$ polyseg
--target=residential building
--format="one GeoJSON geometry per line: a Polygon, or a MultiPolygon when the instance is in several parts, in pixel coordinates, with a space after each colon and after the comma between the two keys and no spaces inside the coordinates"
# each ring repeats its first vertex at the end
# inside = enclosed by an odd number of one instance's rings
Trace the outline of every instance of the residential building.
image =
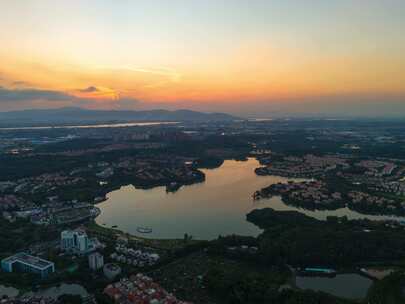
{"type": "Polygon", "coordinates": [[[103,268],[103,272],[107,279],[111,280],[115,278],[117,276],[121,274],[121,269],[117,264],[109,263],[107,264],[105,264],[103,268]]]}
{"type": "Polygon", "coordinates": [[[94,248],[93,247],[85,231],[78,229],[74,230],[66,230],[61,232],[61,249],[64,251],[75,253],[84,254],[92,250],[94,248]]]}
{"type": "Polygon", "coordinates": [[[34,256],[29,255],[23,252],[21,252],[9,257],[2,260],[1,265],[2,270],[6,272],[26,272],[38,274],[43,278],[44,278],[55,271],[54,263],[34,256]]]}
{"type": "Polygon", "coordinates": [[[104,264],[104,259],[103,255],[97,252],[94,252],[88,256],[89,266],[89,268],[95,271],[100,269],[103,268],[104,264]]]}

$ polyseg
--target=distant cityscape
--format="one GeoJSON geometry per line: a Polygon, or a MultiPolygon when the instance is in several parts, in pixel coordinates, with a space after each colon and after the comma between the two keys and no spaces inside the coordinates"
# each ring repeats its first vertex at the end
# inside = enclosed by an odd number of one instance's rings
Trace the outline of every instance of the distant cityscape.
{"type": "MultiPolygon", "coordinates": [[[[21,129],[0,131],[1,145],[0,199],[1,225],[4,232],[1,266],[4,278],[0,283],[17,290],[45,289],[58,284],[79,290],[67,295],[83,303],[219,303],[236,291],[238,285],[248,289],[258,282],[239,281],[240,272],[260,278],[264,283],[253,288],[265,288],[281,303],[288,303],[286,299],[315,296],[304,286],[312,277],[330,279],[353,278],[363,283],[351,286],[351,292],[364,299],[372,287],[394,277],[401,282],[402,268],[389,261],[400,259],[404,253],[403,234],[405,230],[405,162],[402,157],[405,139],[399,122],[380,122],[370,129],[368,121],[354,122],[333,122],[325,120],[282,120],[248,121],[240,120],[216,122],[180,122],[175,124],[61,129],[21,129]],[[183,225],[183,233],[174,234],[170,239],[152,237],[169,226],[149,225],[144,215],[142,223],[134,220],[131,234],[118,219],[115,226],[98,220],[112,203],[111,193],[122,194],[127,185],[133,185],[144,196],[181,198],[176,194],[187,193],[184,198],[189,205],[201,201],[192,194],[213,195],[202,191],[220,191],[244,204],[233,208],[248,226],[250,222],[259,230],[245,235],[232,235],[233,225],[226,229],[231,233],[208,240],[191,234],[192,223],[178,210],[173,210],[183,225]],[[239,173],[244,162],[256,165],[247,173],[239,173]],[[275,198],[283,206],[281,210],[272,210],[275,198]],[[257,184],[259,188],[247,187],[244,180],[257,184]],[[259,270],[268,264],[270,276],[259,270]],[[318,212],[327,213],[322,220],[317,217],[318,212]],[[317,239],[324,239],[322,245],[312,243],[317,239]],[[354,239],[359,244],[355,249],[350,245],[354,239]],[[217,172],[217,180],[211,180],[212,172],[217,172]],[[307,255],[297,255],[295,247],[307,255]],[[164,188],[164,192],[153,191],[164,188]]],[[[63,301],[63,295],[48,297],[36,291],[28,295],[11,289],[7,301],[11,303],[54,303],[63,301]]],[[[333,303],[345,303],[347,290],[330,293],[325,290],[317,296],[333,303]]],[[[237,223],[230,216],[221,220],[224,225],[237,223]]],[[[137,202],[137,198],[124,194],[125,200],[137,202]]],[[[130,210],[122,210],[118,215],[127,218],[130,210]]],[[[207,206],[196,206],[202,213],[207,211],[207,206]]],[[[218,202],[218,208],[224,208],[226,201],[218,202]]],[[[259,291],[258,298],[269,296],[259,291]]],[[[136,209],[142,220],[142,209],[136,209]]]]}

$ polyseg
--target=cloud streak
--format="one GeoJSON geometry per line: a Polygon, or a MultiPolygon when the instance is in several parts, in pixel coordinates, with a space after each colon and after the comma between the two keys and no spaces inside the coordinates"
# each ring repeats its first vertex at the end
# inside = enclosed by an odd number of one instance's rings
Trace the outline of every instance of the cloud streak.
{"type": "Polygon", "coordinates": [[[75,99],[75,97],[61,91],[45,90],[31,88],[27,89],[11,89],[0,87],[0,102],[14,102],[32,100],[60,101],[66,101],[70,100],[75,99]]]}
{"type": "Polygon", "coordinates": [[[84,89],[79,89],[78,91],[82,92],[83,93],[90,93],[97,92],[100,90],[96,87],[94,86],[90,86],[84,89]]]}
{"type": "MultiPolygon", "coordinates": [[[[61,91],[30,88],[7,88],[0,86],[0,109],[19,109],[40,107],[41,108],[47,107],[78,106],[88,108],[111,109],[133,109],[141,103],[139,100],[129,97],[122,96],[117,98],[92,98],[77,96],[61,91]]],[[[99,92],[98,88],[94,86],[90,86],[86,88],[77,90],[78,91],[91,94],[99,92]]]]}
{"type": "Polygon", "coordinates": [[[150,76],[155,78],[148,80],[149,83],[143,84],[143,88],[156,88],[167,84],[180,82],[183,76],[177,71],[173,69],[164,67],[151,68],[135,67],[129,66],[109,67],[100,66],[96,68],[101,71],[125,72],[144,77],[145,76],[150,76]]]}

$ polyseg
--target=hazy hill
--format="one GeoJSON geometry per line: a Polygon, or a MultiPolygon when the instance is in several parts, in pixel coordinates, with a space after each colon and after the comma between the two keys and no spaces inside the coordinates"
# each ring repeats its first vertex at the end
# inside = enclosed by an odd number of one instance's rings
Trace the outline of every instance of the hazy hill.
{"type": "Polygon", "coordinates": [[[133,111],[111,110],[91,110],[79,108],[61,108],[57,109],[38,109],[4,112],[0,112],[0,124],[37,124],[56,123],[60,124],[85,122],[130,121],[229,121],[238,118],[224,113],[206,113],[188,110],[175,110],[177,111],[161,110],[133,111]]]}

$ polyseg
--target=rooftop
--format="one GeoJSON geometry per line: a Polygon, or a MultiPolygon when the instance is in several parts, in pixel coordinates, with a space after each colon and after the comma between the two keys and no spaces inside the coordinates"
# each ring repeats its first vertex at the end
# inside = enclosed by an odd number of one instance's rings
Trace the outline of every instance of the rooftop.
{"type": "Polygon", "coordinates": [[[116,271],[120,269],[121,268],[117,265],[113,263],[107,263],[109,264],[105,264],[104,267],[104,268],[109,270],[112,271],[116,271]]]}
{"type": "Polygon", "coordinates": [[[94,256],[100,258],[104,256],[98,252],[94,252],[89,255],[90,256],[94,256]]]}
{"type": "Polygon", "coordinates": [[[19,262],[26,264],[28,264],[37,268],[44,269],[48,267],[53,265],[53,263],[49,261],[42,259],[41,258],[29,255],[23,252],[21,252],[9,257],[2,260],[2,262],[10,263],[19,262]]]}

